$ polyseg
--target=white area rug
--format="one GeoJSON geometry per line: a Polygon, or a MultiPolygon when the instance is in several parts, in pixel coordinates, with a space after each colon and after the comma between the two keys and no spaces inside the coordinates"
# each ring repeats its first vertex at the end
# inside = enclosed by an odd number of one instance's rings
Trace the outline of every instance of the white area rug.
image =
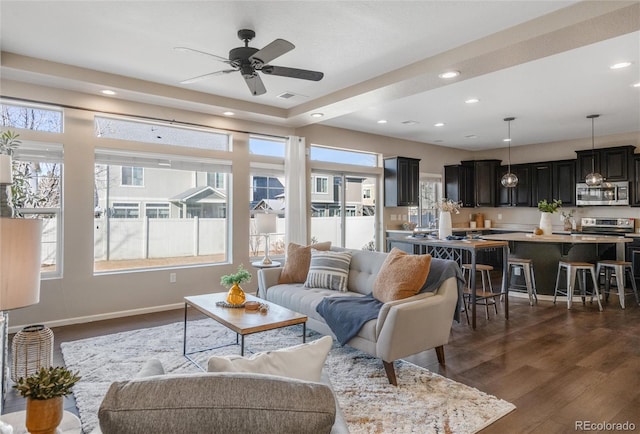
{"type": "MultiPolygon", "coordinates": [[[[515,409],[515,405],[470,387],[456,382],[404,361],[395,362],[399,386],[395,387],[389,384],[380,360],[348,347],[334,346],[328,357],[326,365],[338,399],[352,433],[475,433],[515,409]]],[[[111,382],[133,378],[147,359],[154,358],[161,360],[167,372],[198,372],[198,368],[183,357],[183,323],[175,323],[164,326],[120,333],[60,344],[66,366],[79,371],[83,379],[73,388],[84,432],[89,433],[98,425],[97,412],[103,397],[111,382]]],[[[234,342],[235,335],[209,318],[188,322],[188,351],[234,342]]],[[[246,345],[254,351],[258,351],[281,348],[301,343],[301,326],[283,329],[246,336],[246,345]]],[[[203,367],[210,354],[239,354],[239,346],[231,346],[193,355],[203,367]]],[[[312,332],[309,341],[320,336],[312,332]]]]}

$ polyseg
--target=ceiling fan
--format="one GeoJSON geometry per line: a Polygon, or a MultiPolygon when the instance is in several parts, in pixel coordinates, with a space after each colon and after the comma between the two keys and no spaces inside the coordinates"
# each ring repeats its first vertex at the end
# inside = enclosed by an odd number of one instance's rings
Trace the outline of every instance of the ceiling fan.
{"type": "Polygon", "coordinates": [[[266,89],[259,75],[258,70],[264,74],[316,81],[322,80],[324,74],[321,72],[269,65],[270,62],[295,48],[294,44],[282,39],[277,39],[260,49],[249,47],[249,43],[255,36],[255,31],[247,29],[240,29],[237,37],[245,42],[244,47],[233,48],[229,53],[228,58],[226,58],[209,53],[185,47],[175,47],[176,50],[191,52],[208,56],[230,65],[231,69],[222,70],[191,78],[180,82],[182,84],[188,84],[200,81],[211,77],[240,71],[252,94],[259,95],[266,93],[266,89]]]}

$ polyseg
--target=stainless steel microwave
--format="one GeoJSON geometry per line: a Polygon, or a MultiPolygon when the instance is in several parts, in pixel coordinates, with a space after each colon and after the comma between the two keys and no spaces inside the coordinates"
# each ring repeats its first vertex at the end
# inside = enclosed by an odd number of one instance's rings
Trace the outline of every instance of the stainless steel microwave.
{"type": "Polygon", "coordinates": [[[578,183],[576,186],[576,205],[581,206],[617,205],[629,205],[629,182],[605,182],[598,186],[589,186],[585,183],[578,183]]]}

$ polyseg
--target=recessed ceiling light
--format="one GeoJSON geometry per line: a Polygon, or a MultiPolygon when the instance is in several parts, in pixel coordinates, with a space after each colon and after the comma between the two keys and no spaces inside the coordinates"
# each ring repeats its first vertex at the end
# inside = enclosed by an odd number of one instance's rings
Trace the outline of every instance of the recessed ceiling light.
{"type": "Polygon", "coordinates": [[[234,116],[235,114],[234,112],[230,111],[227,111],[223,112],[223,115],[228,116],[234,116]]]}
{"type": "Polygon", "coordinates": [[[503,139],[503,142],[509,142],[512,140],[510,138],[507,138],[503,139]]]}
{"type": "Polygon", "coordinates": [[[171,163],[169,162],[159,162],[158,165],[160,166],[167,167],[171,167],[171,163]]]}
{"type": "Polygon", "coordinates": [[[465,103],[468,104],[474,104],[479,102],[479,99],[475,98],[472,98],[465,100],[465,103]]]}
{"type": "Polygon", "coordinates": [[[444,123],[440,122],[436,123],[433,125],[436,127],[441,127],[445,125],[444,123]]]}
{"type": "Polygon", "coordinates": [[[108,95],[113,96],[111,95],[116,95],[116,92],[112,90],[106,89],[105,90],[101,90],[101,93],[105,95],[108,95]]]}
{"type": "Polygon", "coordinates": [[[447,71],[442,73],[438,75],[439,77],[444,79],[448,79],[456,77],[460,75],[460,71],[457,71],[453,70],[451,71],[447,71]]]}
{"type": "Polygon", "coordinates": [[[386,124],[387,122],[387,120],[383,119],[379,120],[376,122],[379,124],[386,124]]]}
{"type": "Polygon", "coordinates": [[[478,136],[474,134],[472,134],[464,136],[465,138],[470,139],[474,139],[478,138],[478,136]]]}
{"type": "Polygon", "coordinates": [[[311,113],[310,116],[315,118],[319,118],[324,116],[324,114],[322,113],[317,112],[315,113],[311,113]]]}
{"type": "Polygon", "coordinates": [[[614,64],[610,66],[610,69],[618,69],[625,68],[631,65],[633,63],[631,62],[625,61],[627,62],[622,62],[614,64]]]}
{"type": "Polygon", "coordinates": [[[636,88],[640,87],[640,82],[633,84],[633,87],[637,87],[636,88]]]}

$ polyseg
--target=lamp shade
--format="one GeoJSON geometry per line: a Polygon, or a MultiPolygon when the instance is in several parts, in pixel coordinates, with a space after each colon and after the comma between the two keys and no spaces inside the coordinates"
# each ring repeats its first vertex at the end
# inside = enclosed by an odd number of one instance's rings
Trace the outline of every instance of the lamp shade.
{"type": "Polygon", "coordinates": [[[255,215],[256,223],[256,230],[258,234],[268,234],[275,233],[277,230],[276,222],[277,224],[277,215],[275,214],[260,213],[255,215]]]}
{"type": "Polygon", "coordinates": [[[42,220],[35,219],[0,218],[0,310],[4,311],[28,306],[39,302],[40,286],[41,252],[42,220]]]}

